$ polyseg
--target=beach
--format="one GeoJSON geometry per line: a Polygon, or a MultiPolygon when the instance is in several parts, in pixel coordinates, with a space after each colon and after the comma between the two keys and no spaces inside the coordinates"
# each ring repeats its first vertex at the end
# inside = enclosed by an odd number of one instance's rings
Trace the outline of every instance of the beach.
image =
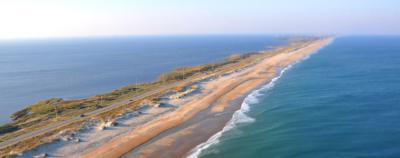
{"type": "Polygon", "coordinates": [[[398,157],[400,152],[398,148],[399,140],[398,129],[399,113],[398,109],[400,86],[399,78],[400,67],[397,66],[400,60],[398,52],[400,45],[394,44],[400,41],[400,37],[356,37],[337,37],[335,41],[299,63],[286,68],[281,76],[247,95],[240,110],[232,118],[230,122],[225,125],[224,129],[191,152],[189,158],[251,158],[255,157],[268,158],[278,157],[287,158],[353,157],[398,157]]]}
{"type": "Polygon", "coordinates": [[[100,145],[84,153],[83,157],[91,158],[126,157],[185,157],[194,148],[203,142],[205,142],[212,136],[222,130],[227,122],[231,119],[235,112],[239,109],[244,97],[252,91],[269,82],[278,75],[281,70],[307,57],[331,42],[332,38],[317,40],[312,43],[305,46],[294,50],[282,50],[278,53],[266,58],[254,65],[243,70],[205,82],[201,82],[201,90],[199,93],[189,97],[186,102],[181,102],[177,109],[171,112],[161,115],[146,123],[132,130],[125,134],[100,145]]]}

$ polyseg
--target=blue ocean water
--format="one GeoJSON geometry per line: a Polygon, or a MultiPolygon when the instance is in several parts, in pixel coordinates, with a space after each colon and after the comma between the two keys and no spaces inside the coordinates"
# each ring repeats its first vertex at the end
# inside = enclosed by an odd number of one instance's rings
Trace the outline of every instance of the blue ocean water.
{"type": "Polygon", "coordinates": [[[272,88],[266,88],[258,92],[259,96],[249,105],[250,109],[246,114],[255,121],[245,123],[239,123],[232,129],[223,133],[218,142],[202,151],[199,157],[204,158],[294,158],[338,158],[373,157],[391,157],[396,158],[400,157],[400,51],[400,37],[371,37],[365,36],[363,37],[340,37],[333,43],[285,72],[272,88]]]}
{"type": "Polygon", "coordinates": [[[212,36],[153,36],[131,37],[89,38],[54,39],[7,41],[0,41],[0,124],[9,121],[10,114],[28,105],[44,99],[59,97],[68,99],[85,97],[109,91],[132,83],[153,81],[162,73],[183,66],[203,64],[220,60],[231,54],[263,50],[271,46],[283,44],[286,42],[271,36],[255,35],[236,35],[212,36]]]}

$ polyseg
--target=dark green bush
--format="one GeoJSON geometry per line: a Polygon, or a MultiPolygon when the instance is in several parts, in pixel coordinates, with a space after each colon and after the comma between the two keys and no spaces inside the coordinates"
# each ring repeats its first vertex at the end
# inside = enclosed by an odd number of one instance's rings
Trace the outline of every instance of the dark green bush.
{"type": "Polygon", "coordinates": [[[0,135],[15,131],[19,130],[19,127],[17,125],[10,123],[8,124],[7,124],[0,126],[0,135]]]}

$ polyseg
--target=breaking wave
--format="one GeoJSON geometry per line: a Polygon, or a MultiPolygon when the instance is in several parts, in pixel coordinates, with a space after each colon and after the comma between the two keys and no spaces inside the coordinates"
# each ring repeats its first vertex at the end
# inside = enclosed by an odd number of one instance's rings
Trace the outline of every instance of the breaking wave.
{"type": "Polygon", "coordinates": [[[259,101],[258,97],[262,95],[261,91],[264,91],[269,89],[273,87],[278,79],[289,69],[298,62],[281,69],[279,75],[275,77],[267,84],[258,89],[253,91],[248,95],[245,98],[242,103],[241,108],[234,113],[231,119],[225,126],[222,130],[215,134],[211,137],[205,142],[201,144],[200,144],[193,149],[191,151],[187,157],[188,158],[198,158],[198,157],[203,150],[215,144],[219,143],[219,139],[222,135],[225,132],[230,130],[234,128],[239,124],[248,123],[254,122],[256,120],[247,115],[247,114],[250,110],[250,105],[255,104],[259,102],[259,101]]]}

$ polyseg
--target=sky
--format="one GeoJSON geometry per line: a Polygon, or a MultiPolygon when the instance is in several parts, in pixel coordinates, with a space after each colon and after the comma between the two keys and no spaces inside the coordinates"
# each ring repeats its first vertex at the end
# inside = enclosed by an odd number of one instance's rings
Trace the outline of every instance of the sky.
{"type": "Polygon", "coordinates": [[[68,37],[109,36],[148,35],[203,34],[335,34],[339,35],[346,34],[380,34],[387,35],[400,34],[400,0],[0,0],[0,39],[27,38],[68,37]]]}

